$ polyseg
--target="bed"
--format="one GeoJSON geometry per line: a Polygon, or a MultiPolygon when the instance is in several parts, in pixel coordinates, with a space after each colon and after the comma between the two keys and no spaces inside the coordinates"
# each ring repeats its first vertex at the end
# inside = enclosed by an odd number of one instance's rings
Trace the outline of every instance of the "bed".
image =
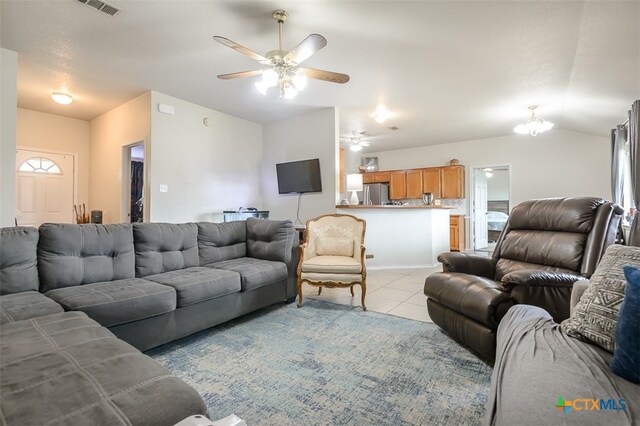
{"type": "Polygon", "coordinates": [[[486,203],[488,208],[487,217],[488,241],[489,243],[496,242],[505,225],[508,218],[509,206],[509,200],[493,200],[486,203]]]}

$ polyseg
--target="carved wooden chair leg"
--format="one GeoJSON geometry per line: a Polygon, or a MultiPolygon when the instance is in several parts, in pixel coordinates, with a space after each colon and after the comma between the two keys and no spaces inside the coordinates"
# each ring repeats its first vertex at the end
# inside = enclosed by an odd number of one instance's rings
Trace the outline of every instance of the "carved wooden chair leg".
{"type": "Polygon", "coordinates": [[[321,285],[319,288],[318,286],[318,295],[321,295],[322,289],[321,285]]]}
{"type": "Polygon", "coordinates": [[[353,287],[355,286],[351,285],[350,288],[351,296],[354,297],[354,292],[353,287]]]}
{"type": "Polygon", "coordinates": [[[301,306],[303,297],[302,292],[302,281],[299,277],[297,283],[298,296],[298,300],[297,307],[300,308],[301,306]]]}
{"type": "Polygon", "coordinates": [[[366,311],[365,299],[366,291],[366,280],[361,283],[362,294],[361,297],[361,302],[363,310],[366,311]]]}

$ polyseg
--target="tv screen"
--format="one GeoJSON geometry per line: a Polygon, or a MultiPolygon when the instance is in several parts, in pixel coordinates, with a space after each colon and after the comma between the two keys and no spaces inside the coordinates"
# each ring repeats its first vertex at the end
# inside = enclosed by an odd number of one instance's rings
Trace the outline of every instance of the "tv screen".
{"type": "Polygon", "coordinates": [[[278,184],[278,189],[280,194],[295,193],[318,192],[322,191],[320,170],[319,159],[306,160],[276,164],[276,168],[278,184]]]}

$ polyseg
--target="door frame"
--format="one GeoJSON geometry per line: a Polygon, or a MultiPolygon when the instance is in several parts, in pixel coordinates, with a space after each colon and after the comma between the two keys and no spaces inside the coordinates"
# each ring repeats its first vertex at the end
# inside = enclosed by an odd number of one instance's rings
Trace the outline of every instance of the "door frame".
{"type": "MultiPolygon", "coordinates": [[[[16,145],[16,150],[28,151],[40,153],[47,153],[61,155],[67,155],[73,157],[73,164],[74,170],[72,171],[73,175],[73,186],[72,190],[74,206],[79,203],[78,189],[79,185],[78,178],[78,154],[76,153],[56,150],[46,149],[42,149],[35,147],[29,147],[18,145],[16,145]]],[[[18,167],[17,160],[15,165],[14,163],[14,174],[17,179],[18,167]]],[[[88,199],[87,202],[88,205],[88,199]]]]}
{"type": "Polygon", "coordinates": [[[511,163],[494,163],[494,164],[475,166],[470,166],[470,180],[469,197],[470,195],[469,204],[470,209],[469,220],[470,224],[469,229],[469,250],[475,250],[475,184],[476,186],[475,177],[475,173],[477,170],[481,170],[485,168],[502,169],[507,169],[509,185],[509,205],[511,210],[512,190],[512,167],[511,163]]]}
{"type": "Polygon", "coordinates": [[[149,150],[146,138],[137,141],[122,145],[121,166],[121,196],[120,221],[123,223],[130,223],[130,214],[131,173],[130,169],[131,155],[131,147],[142,145],[144,154],[143,163],[143,222],[148,222],[150,216],[149,212],[150,208],[149,199],[149,150]]]}

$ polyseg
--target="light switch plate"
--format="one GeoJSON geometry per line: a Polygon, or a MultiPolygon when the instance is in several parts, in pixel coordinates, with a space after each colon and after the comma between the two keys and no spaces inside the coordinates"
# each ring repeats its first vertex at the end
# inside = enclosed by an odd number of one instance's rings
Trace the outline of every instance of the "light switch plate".
{"type": "Polygon", "coordinates": [[[160,184],[159,189],[160,192],[163,193],[167,193],[168,191],[168,185],[164,184],[160,184]]]}

